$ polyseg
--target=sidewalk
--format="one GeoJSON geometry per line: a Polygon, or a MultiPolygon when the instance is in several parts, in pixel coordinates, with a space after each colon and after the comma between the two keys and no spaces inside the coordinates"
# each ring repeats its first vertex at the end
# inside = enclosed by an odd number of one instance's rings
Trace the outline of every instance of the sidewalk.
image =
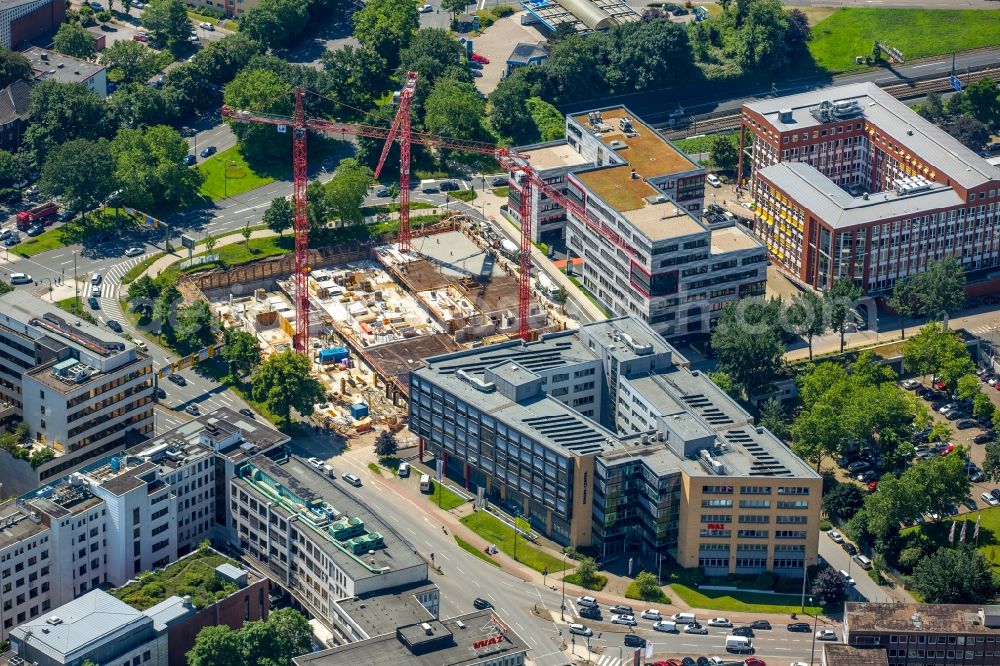
{"type": "MultiPolygon", "coordinates": [[[[188,258],[185,254],[175,251],[165,254],[152,263],[142,274],[155,278],[170,266],[188,258]]],[[[241,233],[233,233],[216,239],[215,249],[237,243],[244,243],[245,239],[241,233]]],[[[251,232],[250,239],[267,238],[280,235],[268,229],[262,229],[251,232]]],[[[192,256],[208,252],[207,246],[202,242],[192,250],[192,256]]]]}

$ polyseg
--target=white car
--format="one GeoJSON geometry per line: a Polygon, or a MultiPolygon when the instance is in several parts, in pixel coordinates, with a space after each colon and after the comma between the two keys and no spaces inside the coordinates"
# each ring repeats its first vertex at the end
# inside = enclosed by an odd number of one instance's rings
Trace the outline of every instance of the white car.
{"type": "Polygon", "coordinates": [[[819,640],[837,640],[837,635],[833,630],[829,629],[823,629],[816,632],[816,638],[819,640]]]}
{"type": "Polygon", "coordinates": [[[633,615],[615,615],[612,619],[612,624],[617,624],[629,626],[635,626],[637,623],[633,615]]]}
{"type": "Polygon", "coordinates": [[[595,597],[589,596],[581,596],[576,599],[577,605],[585,607],[596,607],[599,605],[595,597]]]}
{"type": "Polygon", "coordinates": [[[214,27],[211,23],[205,22],[199,23],[199,27],[207,31],[214,31],[214,27]]]}
{"type": "Polygon", "coordinates": [[[656,631],[674,633],[678,633],[677,625],[674,621],[664,620],[663,621],[659,621],[653,624],[652,628],[656,631]]]}
{"type": "Polygon", "coordinates": [[[708,634],[708,630],[706,626],[699,624],[693,623],[685,626],[684,632],[688,634],[708,634]]]}
{"type": "Polygon", "coordinates": [[[985,492],[980,495],[982,500],[991,506],[995,506],[1000,505],[1000,501],[999,501],[993,496],[989,493],[985,492]]]}
{"type": "Polygon", "coordinates": [[[323,464],[321,460],[315,457],[311,457],[307,459],[307,462],[313,466],[318,469],[322,469],[323,464]]]}
{"type": "Polygon", "coordinates": [[[714,174],[708,174],[706,177],[706,182],[713,187],[717,188],[721,187],[722,183],[718,176],[714,174]]]}
{"type": "Polygon", "coordinates": [[[569,633],[582,636],[589,637],[593,635],[593,631],[589,628],[582,624],[573,623],[569,627],[569,633]]]}
{"type": "Polygon", "coordinates": [[[914,379],[909,379],[902,382],[902,387],[907,390],[914,390],[920,386],[920,382],[914,379]]]}
{"type": "Polygon", "coordinates": [[[99,273],[94,273],[91,277],[91,285],[97,286],[101,284],[103,280],[103,276],[99,273]]]}
{"type": "Polygon", "coordinates": [[[136,247],[131,247],[126,250],[124,254],[128,257],[136,257],[141,255],[145,253],[144,248],[135,246],[136,247]]]}
{"type": "Polygon", "coordinates": [[[429,4],[424,4],[418,9],[419,13],[430,13],[434,11],[434,8],[429,4]]]}
{"type": "Polygon", "coordinates": [[[27,274],[23,273],[10,273],[10,280],[11,284],[29,284],[33,281],[31,276],[27,274]]]}
{"type": "Polygon", "coordinates": [[[641,615],[642,618],[657,621],[661,621],[662,617],[661,613],[657,610],[653,609],[647,609],[642,612],[641,615]]]}
{"type": "Polygon", "coordinates": [[[811,665],[805,662],[791,662],[789,666],[809,666],[811,665]]]}
{"type": "Polygon", "coordinates": [[[714,627],[733,627],[731,621],[726,618],[720,617],[712,618],[707,621],[707,625],[714,627]]]}
{"type": "Polygon", "coordinates": [[[838,531],[834,530],[830,530],[828,533],[829,537],[836,543],[839,544],[843,542],[843,537],[838,531]]]}
{"type": "Polygon", "coordinates": [[[840,569],[840,573],[844,579],[844,580],[848,585],[853,586],[857,583],[850,575],[846,570],[840,569]]]}

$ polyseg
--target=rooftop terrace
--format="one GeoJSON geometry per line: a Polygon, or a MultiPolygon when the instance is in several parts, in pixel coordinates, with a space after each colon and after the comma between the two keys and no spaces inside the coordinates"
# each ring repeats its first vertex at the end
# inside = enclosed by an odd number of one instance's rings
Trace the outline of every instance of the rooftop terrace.
{"type": "Polygon", "coordinates": [[[215,569],[224,563],[243,569],[239,563],[211,549],[199,549],[163,569],[141,575],[139,579],[129,583],[111,592],[115,597],[140,611],[150,608],[173,596],[190,596],[195,607],[201,609],[232,594],[240,589],[233,583],[217,576],[215,569]]]}

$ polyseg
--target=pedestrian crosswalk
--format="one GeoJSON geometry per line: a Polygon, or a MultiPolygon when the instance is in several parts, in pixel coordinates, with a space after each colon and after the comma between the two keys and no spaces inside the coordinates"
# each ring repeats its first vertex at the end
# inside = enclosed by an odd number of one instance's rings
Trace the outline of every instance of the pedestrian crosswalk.
{"type": "Polygon", "coordinates": [[[620,666],[621,662],[617,655],[613,656],[610,654],[603,654],[597,661],[597,666],[620,666]]]}
{"type": "Polygon", "coordinates": [[[966,329],[972,334],[987,340],[991,340],[993,336],[998,334],[998,326],[994,323],[966,329]]]}
{"type": "Polygon", "coordinates": [[[119,299],[121,290],[121,281],[123,277],[129,270],[142,261],[144,257],[140,256],[128,259],[109,268],[104,277],[101,287],[101,294],[100,303],[103,314],[102,319],[106,321],[112,319],[127,326],[127,321],[124,316],[119,299]]]}

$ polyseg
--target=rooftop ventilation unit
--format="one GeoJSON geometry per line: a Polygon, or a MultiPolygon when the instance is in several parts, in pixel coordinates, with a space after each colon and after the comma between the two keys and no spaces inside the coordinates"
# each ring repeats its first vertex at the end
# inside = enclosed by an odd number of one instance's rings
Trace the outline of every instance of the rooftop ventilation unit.
{"type": "Polygon", "coordinates": [[[459,369],[456,374],[457,376],[477,390],[484,393],[488,393],[492,392],[497,388],[493,382],[487,382],[473,376],[468,373],[463,369],[459,369]]]}
{"type": "Polygon", "coordinates": [[[46,619],[46,623],[53,626],[61,624],[63,622],[62,618],[56,615],[51,615],[46,619]]]}
{"type": "Polygon", "coordinates": [[[789,124],[793,122],[793,110],[789,108],[779,110],[778,115],[779,122],[786,124],[789,124]]]}
{"type": "Polygon", "coordinates": [[[628,147],[628,144],[620,140],[613,140],[608,144],[611,149],[616,150],[620,150],[628,147]]]}

